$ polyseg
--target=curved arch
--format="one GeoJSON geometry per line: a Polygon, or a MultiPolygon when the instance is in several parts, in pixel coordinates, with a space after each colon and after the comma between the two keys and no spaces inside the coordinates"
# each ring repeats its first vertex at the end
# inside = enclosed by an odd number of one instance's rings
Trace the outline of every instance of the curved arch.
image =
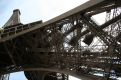
{"type": "Polygon", "coordinates": [[[99,80],[101,79],[106,80],[104,79],[106,78],[97,76],[84,74],[83,73],[74,71],[72,70],[68,70],[53,68],[43,68],[39,67],[41,68],[37,67],[25,67],[27,68],[17,69],[10,71],[8,71],[2,74],[6,74],[11,73],[22,71],[45,71],[54,72],[61,73],[73,76],[78,78],[82,80],[99,80]]]}

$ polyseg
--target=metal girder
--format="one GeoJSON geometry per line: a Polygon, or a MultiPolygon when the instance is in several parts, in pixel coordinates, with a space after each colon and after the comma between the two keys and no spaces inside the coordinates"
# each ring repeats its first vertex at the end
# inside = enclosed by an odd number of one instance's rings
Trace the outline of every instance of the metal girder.
{"type": "Polygon", "coordinates": [[[10,18],[3,27],[4,28],[9,28],[9,26],[16,25],[20,25],[21,24],[20,19],[20,13],[19,9],[15,9],[17,10],[14,10],[12,16],[10,18]]]}
{"type": "MultiPolygon", "coordinates": [[[[75,50],[71,50],[71,51],[67,50],[63,45],[65,41],[64,42],[63,37],[65,37],[72,32],[73,32],[74,41],[78,44],[78,40],[79,40],[81,36],[83,36],[88,33],[91,32],[98,36],[107,44],[111,43],[112,39],[110,42],[109,40],[113,37],[110,37],[109,35],[108,40],[104,38],[108,36],[103,30],[103,29],[112,24],[120,20],[121,16],[121,14],[103,24],[103,25],[99,26],[93,22],[90,18],[90,15],[92,15],[108,10],[115,9],[112,7],[119,7],[120,5],[121,4],[113,5],[112,5],[108,7],[105,6],[111,4],[113,0],[106,0],[92,0],[80,6],[50,20],[46,22],[42,23],[41,21],[24,25],[18,26],[13,27],[8,29],[9,30],[4,29],[1,35],[0,42],[1,43],[6,43],[10,41],[17,41],[18,39],[18,43],[12,43],[6,46],[10,49],[12,44],[12,48],[12,49],[16,49],[17,46],[17,51],[5,49],[10,52],[9,55],[13,63],[12,65],[6,66],[8,68],[1,68],[1,70],[0,74],[11,73],[11,72],[22,71],[29,71],[36,70],[45,71],[58,72],[66,74],[73,75],[77,77],[82,78],[82,80],[93,80],[102,79],[102,77],[95,76],[92,74],[94,71],[107,73],[109,70],[106,72],[103,68],[109,69],[110,65],[113,65],[113,68],[117,68],[117,66],[120,70],[120,56],[117,56],[117,54],[120,55],[119,52],[115,53],[113,53],[113,56],[109,54],[110,52],[106,49],[107,47],[106,45],[105,49],[107,50],[100,51],[95,54],[92,50],[86,51],[87,48],[83,50],[78,48],[77,44],[75,50]],[[62,31],[63,30],[59,29],[65,27],[63,26],[70,23],[74,26],[71,29],[66,31],[65,33],[61,33],[62,31]],[[62,23],[61,27],[57,24],[67,20],[68,20],[66,23],[62,23]],[[11,55],[11,53],[16,53],[19,55],[15,56],[11,55]],[[96,70],[93,68],[100,68],[103,70],[96,70]],[[87,29],[81,32],[81,30],[84,26],[84,28],[87,29]],[[91,11],[95,11],[93,13],[87,14],[87,13],[91,11]],[[79,31],[77,27],[81,29],[79,31]],[[16,58],[20,58],[22,60],[20,60],[16,58]],[[75,36],[74,32],[75,33],[77,34],[75,36]],[[15,59],[17,60],[15,62],[14,58],[15,59]],[[96,9],[100,9],[99,11],[96,9]],[[79,26],[75,25],[79,24],[79,26]],[[14,66],[18,64],[16,67],[14,66]],[[89,15],[86,17],[84,16],[89,15]],[[105,7],[102,6],[104,5],[105,7]],[[104,65],[107,64],[106,66],[104,65]],[[86,24],[86,28],[85,27],[86,24]]],[[[102,80],[106,79],[104,75],[102,80]]],[[[72,48],[76,46],[74,45],[72,45],[72,48]]],[[[118,38],[121,35],[119,34],[118,38]]],[[[83,47],[82,44],[81,47],[83,47]]],[[[67,26],[70,27],[72,26],[67,26]]],[[[110,69],[113,70],[115,69],[110,69]]]]}
{"type": "MultiPolygon", "coordinates": [[[[121,18],[121,14],[119,15],[114,18],[110,20],[98,27],[99,29],[100,30],[101,30],[116,22],[120,20],[121,18]]],[[[76,42],[83,36],[91,31],[87,29],[88,30],[83,31],[80,35],[77,36],[79,37],[75,37],[76,39],[74,40],[78,40],[74,42],[76,42]]]]}
{"type": "Polygon", "coordinates": [[[121,6],[121,4],[119,0],[114,0],[116,1],[113,0],[109,0],[111,1],[104,4],[102,3],[104,5],[97,7],[95,8],[97,9],[93,9],[85,13],[85,16],[92,16],[103,12],[107,12],[111,10],[116,8],[120,8],[121,6]]]}
{"type": "MultiPolygon", "coordinates": [[[[52,19],[41,24],[42,23],[35,24],[35,26],[31,28],[28,28],[28,29],[20,32],[16,34],[10,35],[9,37],[9,35],[6,37],[0,39],[0,42],[3,42],[7,40],[12,39],[16,37],[24,34],[30,32],[34,30],[36,30],[40,28],[42,28],[46,26],[59,21],[73,15],[80,13],[82,10],[82,12],[87,9],[91,7],[93,7],[102,2],[106,0],[90,0],[92,1],[88,1],[87,3],[81,5],[76,8],[69,11],[63,14],[52,19]]],[[[31,25],[29,26],[31,27],[31,25]]]]}
{"type": "MultiPolygon", "coordinates": [[[[62,73],[64,73],[65,74],[74,76],[83,80],[94,80],[101,79],[105,80],[106,78],[101,77],[93,75],[86,74],[80,73],[82,72],[77,72],[68,70],[64,70],[52,68],[38,68],[37,66],[29,65],[29,67],[25,66],[22,67],[24,68],[19,70],[17,69],[12,70],[12,72],[23,71],[44,71],[55,72],[59,73],[57,72],[62,73]]],[[[4,70],[4,75],[6,73],[4,70]]],[[[11,71],[7,71],[10,73],[11,73],[11,71]]]]}
{"type": "Polygon", "coordinates": [[[103,29],[112,24],[120,20],[121,18],[121,14],[112,19],[108,21],[99,27],[101,29],[103,29]]]}
{"type": "Polygon", "coordinates": [[[12,53],[14,52],[11,53],[8,48],[7,45],[8,47],[7,43],[4,43],[4,48],[5,46],[6,51],[10,58],[14,66],[15,65],[16,67],[16,62],[15,61],[12,53]]]}
{"type": "Polygon", "coordinates": [[[107,38],[108,37],[105,32],[101,29],[99,29],[99,26],[91,20],[91,19],[84,16],[82,16],[82,20],[83,20],[85,24],[86,22],[86,24],[89,28],[90,31],[95,35],[101,38],[102,41],[103,39],[104,43],[106,43],[107,46],[108,44],[109,46],[110,42],[107,38]]]}

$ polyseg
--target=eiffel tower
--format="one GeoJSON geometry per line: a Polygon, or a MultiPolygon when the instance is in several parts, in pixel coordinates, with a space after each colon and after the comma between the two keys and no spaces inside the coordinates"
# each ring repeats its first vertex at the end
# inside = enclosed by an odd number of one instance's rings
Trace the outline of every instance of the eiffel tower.
{"type": "Polygon", "coordinates": [[[71,75],[79,78],[82,80],[117,80],[120,76],[121,78],[121,37],[121,4],[120,0],[91,0],[65,13],[45,22],[39,21],[34,22],[26,24],[22,24],[20,20],[20,12],[18,8],[14,10],[12,15],[0,31],[0,80],[8,80],[9,78],[9,74],[14,72],[23,71],[25,75],[28,80],[68,80],[68,75],[71,75]],[[106,14],[106,17],[104,17],[105,21],[105,23],[101,24],[97,23],[101,21],[94,20],[94,16],[101,16],[102,13],[106,14]],[[100,74],[100,76],[98,75],[96,74],[100,74]]]}

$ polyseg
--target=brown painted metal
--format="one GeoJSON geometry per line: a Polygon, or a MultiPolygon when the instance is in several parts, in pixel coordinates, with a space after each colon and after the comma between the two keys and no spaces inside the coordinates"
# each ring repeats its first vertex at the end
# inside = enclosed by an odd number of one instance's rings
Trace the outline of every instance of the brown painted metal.
{"type": "Polygon", "coordinates": [[[40,21],[27,24],[23,25],[25,24],[10,25],[6,28],[4,28],[0,32],[0,75],[2,75],[14,72],[21,71],[25,71],[25,74],[27,78],[34,80],[38,80],[42,77],[42,80],[47,80],[51,78],[53,80],[59,80],[57,76],[61,76],[63,80],[68,80],[67,74],[68,75],[70,75],[75,76],[82,79],[83,80],[109,80],[112,75],[116,75],[114,76],[119,77],[121,76],[121,70],[120,72],[121,66],[121,48],[120,50],[121,43],[120,39],[121,29],[121,20],[120,7],[121,5],[116,2],[116,0],[92,0],[74,9],[70,10],[70,11],[52,19],[46,22],[44,22],[40,21]],[[96,22],[91,19],[93,15],[96,15],[105,11],[106,11],[106,12],[108,16],[105,23],[101,25],[96,24],[96,22]],[[109,18],[110,14],[115,14],[114,15],[111,19],[109,18]],[[103,75],[104,76],[96,76],[97,73],[99,73],[103,75]],[[114,13],[108,12],[105,10],[112,10],[113,12],[114,13]],[[90,37],[85,36],[88,35],[94,35],[90,37]],[[84,41],[86,44],[82,42],[84,41]]]}

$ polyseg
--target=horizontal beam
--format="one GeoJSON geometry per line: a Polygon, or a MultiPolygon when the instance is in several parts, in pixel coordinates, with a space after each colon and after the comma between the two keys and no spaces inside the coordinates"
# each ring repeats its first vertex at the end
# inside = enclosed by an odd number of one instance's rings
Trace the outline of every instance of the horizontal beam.
{"type": "Polygon", "coordinates": [[[65,13],[50,20],[40,24],[38,24],[34,27],[23,31],[13,35],[9,36],[6,37],[1,39],[0,42],[3,42],[7,40],[12,39],[18,36],[22,35],[31,31],[36,30],[40,28],[44,27],[48,25],[59,21],[72,15],[80,13],[85,10],[98,4],[106,0],[90,0],[92,1],[88,1],[88,2],[81,5],[65,13]]]}
{"type": "MultiPolygon", "coordinates": [[[[112,24],[116,22],[121,19],[121,14],[112,19],[108,21],[100,26],[99,25],[99,29],[103,29],[112,24]]],[[[77,42],[81,37],[90,32],[90,30],[86,29],[88,30],[83,31],[79,36],[78,34],[78,38],[77,36],[75,40],[77,40],[74,42],[77,42]]]]}
{"type": "Polygon", "coordinates": [[[61,20],[75,14],[80,13],[81,13],[81,11],[85,10],[93,6],[94,6],[99,3],[103,2],[105,0],[92,0],[88,1],[88,2],[81,5],[65,13],[54,18],[48,21],[41,25],[44,26],[45,26],[53,23],[61,20]]]}
{"type": "Polygon", "coordinates": [[[103,5],[98,5],[94,8],[89,10],[85,15],[90,16],[98,14],[106,11],[110,11],[111,9],[115,9],[121,7],[121,4],[119,0],[104,0],[106,1],[101,4],[103,5]]]}
{"type": "MultiPolygon", "coordinates": [[[[78,72],[71,70],[65,70],[54,68],[40,68],[42,67],[38,68],[40,67],[34,67],[36,66],[29,65],[29,67],[25,66],[21,69],[20,70],[16,69],[12,70],[14,71],[9,71],[1,73],[0,74],[4,74],[2,73],[6,74],[20,71],[44,71],[55,72],[59,73],[57,72],[62,73],[69,75],[79,78],[82,80],[97,80],[101,79],[105,80],[105,78],[103,77],[92,75],[86,74],[80,73],[82,72],[78,72]],[[30,66],[31,66],[31,67],[30,68],[30,66]]],[[[2,71],[1,70],[1,72],[2,72],[2,71]]]]}
{"type": "MultiPolygon", "coordinates": [[[[100,8],[95,10],[91,10],[94,11],[86,14],[84,15],[88,16],[92,16],[103,12],[109,11],[113,9],[121,7],[121,4],[116,4],[118,5],[113,5],[108,7],[100,8]]],[[[120,2],[119,1],[119,3],[120,3],[120,2]]]]}

